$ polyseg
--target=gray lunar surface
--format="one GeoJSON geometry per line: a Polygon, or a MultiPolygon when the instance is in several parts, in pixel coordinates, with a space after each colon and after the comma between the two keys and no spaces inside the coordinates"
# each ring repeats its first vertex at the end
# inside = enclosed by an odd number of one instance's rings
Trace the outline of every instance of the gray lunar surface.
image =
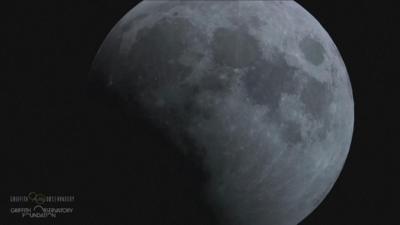
{"type": "Polygon", "coordinates": [[[352,137],[354,118],[354,106],[351,86],[343,60],[331,38],[315,18],[294,1],[143,1],[124,16],[111,31],[100,48],[93,64],[93,70],[101,72],[108,88],[118,92],[128,103],[135,102],[146,112],[148,118],[164,130],[184,154],[196,155],[209,176],[206,186],[207,200],[223,225],[291,225],[299,223],[319,205],[333,186],[346,160],[352,137]]]}

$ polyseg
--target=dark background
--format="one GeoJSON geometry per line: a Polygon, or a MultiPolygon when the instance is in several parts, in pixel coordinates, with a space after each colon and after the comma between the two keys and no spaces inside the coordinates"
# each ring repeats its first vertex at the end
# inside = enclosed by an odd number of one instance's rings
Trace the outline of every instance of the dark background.
{"type": "MultiPolygon", "coordinates": [[[[1,70],[4,101],[2,111],[6,113],[0,126],[4,132],[0,158],[0,224],[8,225],[31,224],[66,224],[87,225],[117,224],[204,225],[213,223],[213,216],[202,202],[201,190],[202,178],[197,167],[176,153],[167,139],[136,115],[130,117],[118,103],[118,98],[99,89],[88,89],[88,73],[96,52],[106,35],[117,21],[138,2],[132,0],[99,0],[95,1],[14,1],[12,5],[2,5],[4,18],[1,33],[4,38],[1,54],[4,65],[1,70]],[[55,219],[33,220],[10,215],[9,195],[25,195],[32,191],[58,195],[74,195],[78,200],[71,205],[76,211],[71,215],[62,215],[55,219]]],[[[397,118],[398,92],[396,79],[399,74],[397,42],[398,19],[396,15],[399,10],[394,1],[297,1],[317,18],[331,36],[341,52],[348,69],[354,92],[356,110],[354,138],[346,165],[333,190],[322,204],[301,225],[399,225],[396,214],[399,208],[396,204],[395,185],[400,178],[396,166],[399,147],[395,143],[398,133],[397,118]]]]}

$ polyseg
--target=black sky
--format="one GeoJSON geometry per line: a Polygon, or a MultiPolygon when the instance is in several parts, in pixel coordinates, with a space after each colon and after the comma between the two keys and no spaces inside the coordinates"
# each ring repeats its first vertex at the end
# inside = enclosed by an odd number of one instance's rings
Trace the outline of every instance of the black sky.
{"type": "MultiPolygon", "coordinates": [[[[10,5],[1,6],[7,18],[3,22],[1,35],[5,40],[2,47],[2,71],[5,115],[1,127],[4,132],[0,158],[0,224],[10,225],[35,224],[155,224],[178,224],[199,217],[205,218],[187,225],[212,223],[213,217],[200,202],[201,196],[197,195],[201,180],[192,177],[192,165],[171,153],[170,144],[161,134],[141,123],[139,118],[129,118],[112,95],[99,93],[88,93],[88,73],[93,59],[99,46],[114,24],[137,3],[133,0],[99,0],[95,1],[15,1],[10,5]],[[79,199],[73,204],[77,212],[72,215],[53,219],[33,221],[10,216],[9,195],[24,194],[32,191],[59,194],[73,194],[79,199]],[[167,185],[163,192],[147,187],[167,185]],[[132,127],[140,127],[140,132],[132,132],[132,127]],[[167,149],[161,154],[153,149],[167,149]],[[184,183],[180,178],[193,179],[184,183]],[[189,201],[186,196],[196,196],[189,201]],[[173,192],[182,189],[182,194],[173,192]]],[[[397,47],[398,13],[399,9],[393,1],[305,1],[297,1],[317,18],[333,39],[341,52],[348,69],[353,88],[356,109],[354,138],[346,165],[335,187],[321,206],[300,225],[398,225],[398,214],[396,181],[400,180],[397,165],[399,148],[397,144],[398,128],[397,119],[398,93],[399,59],[397,47]]]]}

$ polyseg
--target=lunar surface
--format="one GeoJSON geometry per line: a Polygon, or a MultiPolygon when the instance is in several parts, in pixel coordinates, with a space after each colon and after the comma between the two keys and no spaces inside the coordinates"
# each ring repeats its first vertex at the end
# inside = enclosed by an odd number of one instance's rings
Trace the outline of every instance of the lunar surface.
{"type": "Polygon", "coordinates": [[[124,104],[140,107],[148,119],[167,134],[183,154],[195,157],[208,177],[205,187],[206,199],[222,225],[296,225],[318,206],[333,186],[345,162],[352,138],[354,114],[352,90],[344,62],[331,38],[314,17],[294,1],[143,1],[122,18],[107,36],[94,61],[92,70],[98,79],[102,79],[106,88],[115,92],[124,100],[124,104]]]}

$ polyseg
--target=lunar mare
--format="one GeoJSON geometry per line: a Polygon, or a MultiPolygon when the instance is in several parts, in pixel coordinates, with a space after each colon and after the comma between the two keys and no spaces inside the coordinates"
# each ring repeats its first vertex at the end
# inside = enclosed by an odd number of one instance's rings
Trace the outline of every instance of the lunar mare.
{"type": "Polygon", "coordinates": [[[93,65],[94,78],[103,80],[108,89],[116,91],[127,104],[138,105],[156,125],[165,130],[183,153],[195,155],[209,177],[206,186],[207,200],[223,225],[286,225],[297,224],[316,208],[331,189],[343,166],[349,150],[353,130],[354,116],[354,105],[351,87],[345,65],[335,45],[325,30],[310,14],[294,1],[144,1],[125,15],[112,30],[100,48],[93,65]]]}

